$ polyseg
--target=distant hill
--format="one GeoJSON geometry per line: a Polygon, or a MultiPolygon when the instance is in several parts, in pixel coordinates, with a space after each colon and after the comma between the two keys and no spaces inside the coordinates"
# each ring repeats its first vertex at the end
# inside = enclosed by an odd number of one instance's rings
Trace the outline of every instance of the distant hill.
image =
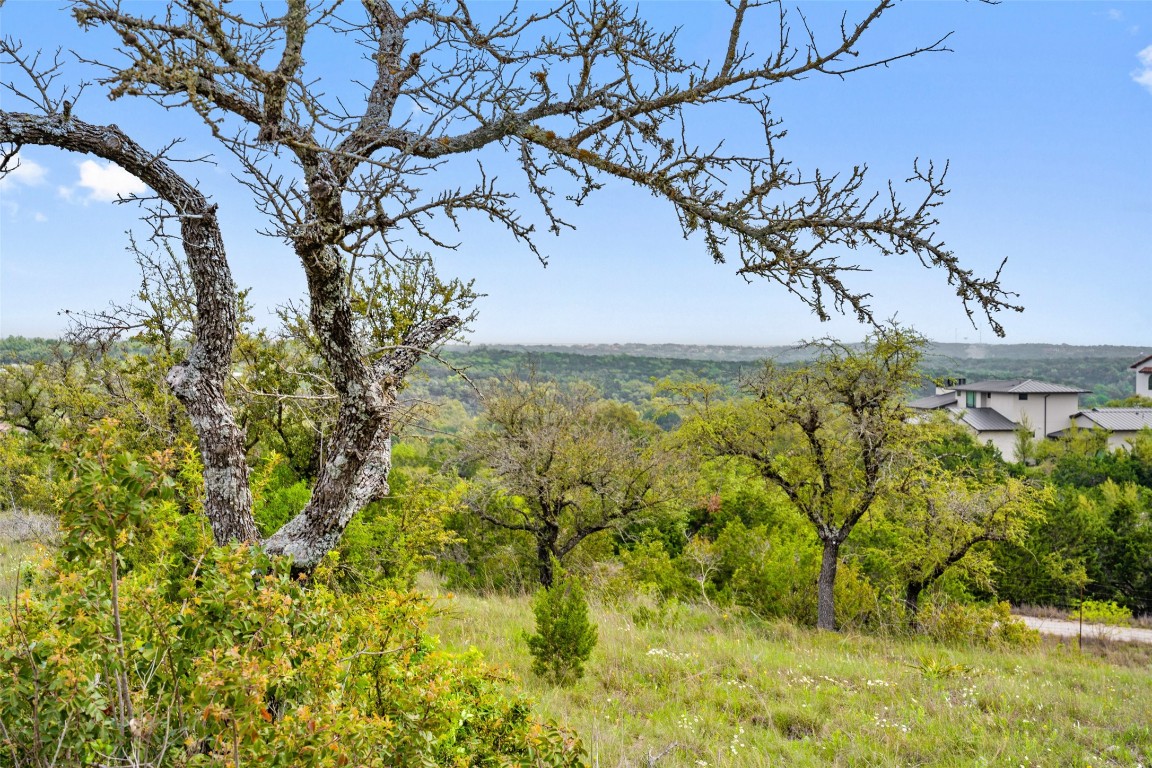
{"type": "MultiPolygon", "coordinates": [[[[731,387],[755,367],[755,361],[770,359],[786,365],[812,358],[812,351],[798,346],[770,346],[764,347],[662,344],[498,345],[452,346],[445,357],[480,379],[534,368],[540,375],[561,380],[579,379],[595,383],[606,396],[637,402],[644,397],[654,379],[696,377],[731,387]]],[[[1077,387],[1091,391],[1080,399],[1087,408],[1134,394],[1134,377],[1128,366],[1152,351],[1152,347],[1107,345],[931,343],[927,351],[923,368],[927,379],[962,377],[969,380],[1029,378],[1077,387]]],[[[447,371],[424,367],[447,393],[467,398],[447,375],[447,371]]],[[[931,383],[926,381],[925,391],[931,391],[931,383]]]]}
{"type": "MultiPolygon", "coordinates": [[[[555,353],[594,356],[619,356],[719,361],[752,361],[770,359],[783,363],[808,359],[812,356],[802,345],[751,346],[622,343],[618,344],[575,344],[555,345],[487,344],[452,347],[453,351],[490,349],[532,354],[555,353]]],[[[1152,352],[1152,342],[1146,347],[1107,345],[1029,344],[980,344],[931,342],[927,353],[930,359],[957,360],[1066,360],[1090,358],[1099,359],[1127,359],[1130,363],[1152,352]]]]}
{"type": "MultiPolygon", "coordinates": [[[[450,365],[465,370],[474,382],[536,370],[540,375],[564,381],[586,381],[593,384],[606,396],[639,404],[650,398],[654,380],[700,378],[731,388],[755,368],[758,360],[771,359],[784,366],[810,359],[812,351],[800,346],[734,346],[630,343],[623,344],[536,345],[494,344],[448,347],[442,356],[450,365]]],[[[1029,378],[1083,388],[1092,393],[1082,397],[1082,404],[1090,407],[1134,394],[1134,377],[1128,366],[1152,351],[1152,345],[1141,347],[1109,345],[932,343],[927,351],[923,370],[928,378],[964,377],[969,380],[1029,378]]],[[[475,397],[467,383],[439,362],[428,361],[421,367],[426,376],[413,384],[413,392],[433,397],[450,397],[467,402],[475,397]]],[[[0,364],[30,362],[51,359],[53,339],[0,338],[0,364]]]]}

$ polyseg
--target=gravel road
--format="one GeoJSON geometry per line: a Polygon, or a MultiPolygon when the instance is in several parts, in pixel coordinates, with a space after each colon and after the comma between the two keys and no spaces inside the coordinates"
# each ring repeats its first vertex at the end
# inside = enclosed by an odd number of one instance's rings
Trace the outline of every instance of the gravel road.
{"type": "MultiPolygon", "coordinates": [[[[1089,623],[1085,622],[1083,626],[1084,637],[1098,637],[1107,639],[1134,642],[1152,643],[1152,629],[1122,627],[1089,623]]],[[[1035,629],[1044,634],[1066,637],[1076,637],[1079,632],[1079,622],[1054,619],[1044,619],[1026,616],[1016,616],[1031,628],[1035,629]]]]}

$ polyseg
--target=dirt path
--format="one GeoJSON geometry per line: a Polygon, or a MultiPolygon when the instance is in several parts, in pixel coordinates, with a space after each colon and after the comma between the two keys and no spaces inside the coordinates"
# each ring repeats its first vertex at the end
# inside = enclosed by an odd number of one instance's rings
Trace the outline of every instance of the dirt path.
{"type": "MultiPolygon", "coordinates": [[[[1083,637],[1097,637],[1106,639],[1133,642],[1152,643],[1152,629],[1122,627],[1088,623],[1083,624],[1083,637]]],[[[1077,637],[1081,628],[1078,622],[1054,619],[1044,619],[1026,616],[1016,616],[1031,628],[1035,629],[1044,634],[1066,637],[1077,637]]]]}

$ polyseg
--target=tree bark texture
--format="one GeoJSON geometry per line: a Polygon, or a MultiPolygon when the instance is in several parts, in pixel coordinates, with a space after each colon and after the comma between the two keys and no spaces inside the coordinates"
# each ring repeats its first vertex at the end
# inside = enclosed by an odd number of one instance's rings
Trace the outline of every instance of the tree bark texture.
{"type": "Polygon", "coordinates": [[[225,398],[224,384],[231,368],[231,358],[237,327],[235,286],[225,254],[223,239],[216,218],[216,208],[193,186],[171,168],[164,158],[146,151],[117,127],[93,125],[67,115],[40,115],[0,112],[0,143],[43,145],[97,156],[115,163],[150,187],[179,217],[183,247],[196,293],[195,338],[186,359],[168,372],[167,381],[187,412],[197,436],[204,469],[205,507],[217,543],[260,539],[254,522],[243,435],[225,398]]]}
{"type": "Polygon", "coordinates": [[[545,524],[536,533],[537,543],[538,573],[541,586],[547,589],[551,587],[555,576],[553,564],[554,559],[559,562],[559,557],[556,550],[559,536],[559,526],[545,524]]]}
{"type": "Polygon", "coordinates": [[[817,627],[822,630],[835,631],[837,628],[834,603],[834,591],[839,559],[840,540],[834,539],[824,539],[821,565],[817,582],[817,627]]]}
{"type": "Polygon", "coordinates": [[[922,591],[925,586],[923,582],[908,582],[905,586],[905,592],[903,598],[903,602],[906,614],[908,626],[914,630],[918,629],[919,624],[918,619],[918,604],[922,591]]]}

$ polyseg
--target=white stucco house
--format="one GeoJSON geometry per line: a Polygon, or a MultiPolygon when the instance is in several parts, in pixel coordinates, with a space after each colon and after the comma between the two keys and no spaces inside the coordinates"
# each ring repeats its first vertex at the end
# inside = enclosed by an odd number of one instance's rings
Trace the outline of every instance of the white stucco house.
{"type": "Polygon", "coordinates": [[[1136,380],[1135,395],[1152,398],[1152,354],[1138,361],[1129,367],[1135,374],[1136,380]]]}
{"type": "MultiPolygon", "coordinates": [[[[1022,427],[1028,428],[1036,439],[1059,438],[1074,426],[1081,429],[1099,429],[1108,432],[1108,448],[1129,448],[1133,437],[1143,429],[1152,429],[1152,408],[1143,407],[1079,409],[1079,395],[1089,391],[1032,380],[993,380],[970,383],[960,379],[946,381],[945,386],[937,388],[936,394],[913,401],[909,406],[919,410],[947,409],[955,414],[958,422],[966,426],[980,442],[993,444],[1007,460],[1015,459],[1016,431],[1022,427]]],[[[1136,378],[1135,394],[1152,399],[1152,354],[1129,366],[1136,378]]]]}
{"type": "Polygon", "coordinates": [[[1126,448],[1130,446],[1132,440],[1141,429],[1152,428],[1152,408],[1095,408],[1079,412],[1072,417],[1072,422],[1080,429],[1101,429],[1108,432],[1107,445],[1109,449],[1126,448]]]}
{"type": "Polygon", "coordinates": [[[1069,427],[1073,416],[1079,412],[1079,395],[1089,391],[1081,389],[1027,379],[978,381],[970,384],[963,379],[949,382],[934,395],[913,401],[909,406],[921,410],[946,409],[956,414],[957,420],[969,429],[980,442],[993,444],[1007,460],[1015,459],[1016,429],[1028,428],[1036,439],[1043,439],[1069,427]]]}
{"type": "MultiPolygon", "coordinates": [[[[1108,447],[1112,449],[1129,447],[1132,440],[1141,429],[1152,428],[1152,407],[1124,407],[1122,408],[1095,408],[1078,412],[1072,418],[1072,422],[1079,428],[1104,430],[1108,432],[1108,447]]],[[[1135,395],[1152,398],[1152,354],[1135,362],[1128,368],[1135,372],[1135,395]]]]}

